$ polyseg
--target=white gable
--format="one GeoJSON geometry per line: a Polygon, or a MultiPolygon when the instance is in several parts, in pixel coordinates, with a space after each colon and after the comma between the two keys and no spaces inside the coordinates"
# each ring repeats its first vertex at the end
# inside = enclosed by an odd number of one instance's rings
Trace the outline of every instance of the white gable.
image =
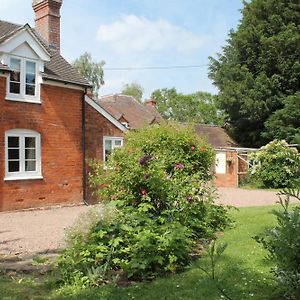
{"type": "Polygon", "coordinates": [[[39,59],[38,55],[33,50],[29,45],[27,42],[24,42],[11,52],[11,54],[18,56],[19,56],[30,59],[39,59]]]}
{"type": "Polygon", "coordinates": [[[15,51],[20,51],[25,50],[26,54],[33,55],[33,52],[36,56],[36,57],[43,61],[50,61],[50,55],[40,42],[37,39],[33,34],[29,26],[24,26],[24,28],[16,33],[6,40],[1,44],[0,45],[0,52],[6,53],[9,54],[14,52],[15,51]],[[28,48],[29,46],[30,50],[28,48]]]}

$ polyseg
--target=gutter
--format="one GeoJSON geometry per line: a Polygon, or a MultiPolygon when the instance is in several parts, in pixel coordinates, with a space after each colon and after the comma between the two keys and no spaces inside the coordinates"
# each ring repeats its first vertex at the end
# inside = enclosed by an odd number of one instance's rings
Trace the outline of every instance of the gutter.
{"type": "Polygon", "coordinates": [[[86,166],[86,120],[85,101],[85,97],[87,94],[87,88],[85,88],[84,91],[82,98],[82,147],[83,159],[82,163],[83,165],[82,170],[83,168],[83,175],[82,173],[83,179],[83,201],[85,205],[89,205],[89,204],[86,199],[87,195],[87,185],[86,166]]]}
{"type": "MultiPolygon", "coordinates": [[[[49,76],[47,74],[43,73],[42,72],[42,77],[44,80],[48,80],[62,83],[68,85],[66,84],[71,84],[83,87],[86,89],[87,88],[91,88],[91,85],[82,83],[79,83],[74,81],[68,80],[64,80],[62,79],[49,76]]],[[[86,95],[86,90],[85,93],[86,95]]]]}

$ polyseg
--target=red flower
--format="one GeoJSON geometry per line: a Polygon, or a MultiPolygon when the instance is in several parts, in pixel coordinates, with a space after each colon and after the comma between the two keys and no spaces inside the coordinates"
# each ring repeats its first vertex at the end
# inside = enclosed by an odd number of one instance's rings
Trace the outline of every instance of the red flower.
{"type": "Polygon", "coordinates": [[[191,150],[193,151],[197,148],[194,146],[195,145],[191,146],[191,150]]]}
{"type": "Polygon", "coordinates": [[[147,196],[147,191],[144,189],[142,189],[140,193],[142,196],[147,196]]]}
{"type": "Polygon", "coordinates": [[[184,164],[182,163],[176,163],[174,166],[174,170],[180,170],[184,169],[184,164]]]}

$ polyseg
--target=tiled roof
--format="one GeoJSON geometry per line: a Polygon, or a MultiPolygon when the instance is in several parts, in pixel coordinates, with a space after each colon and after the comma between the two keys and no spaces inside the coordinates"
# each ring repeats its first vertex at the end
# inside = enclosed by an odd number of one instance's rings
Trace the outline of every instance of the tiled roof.
{"type": "Polygon", "coordinates": [[[3,21],[0,20],[0,42],[1,42],[7,38],[14,32],[22,27],[22,25],[20,25],[3,21]]]}
{"type": "MultiPolygon", "coordinates": [[[[77,70],[70,65],[58,52],[50,49],[47,44],[39,34],[33,29],[31,29],[32,33],[35,35],[38,40],[49,53],[50,55],[50,61],[45,63],[45,67],[44,72],[42,75],[44,79],[49,79],[67,83],[70,83],[85,86],[90,86],[89,82],[80,75],[77,70]]],[[[25,26],[15,24],[0,20],[0,43],[7,39],[17,31],[23,28],[25,26]]],[[[1,69],[1,63],[0,66],[1,69]]]]}
{"type": "Polygon", "coordinates": [[[236,147],[238,146],[236,142],[231,138],[224,128],[223,128],[219,126],[203,124],[196,124],[194,127],[197,135],[201,136],[205,136],[207,138],[207,142],[213,147],[215,148],[230,147],[236,147]]]}
{"type": "Polygon", "coordinates": [[[158,111],[153,107],[148,106],[140,103],[131,96],[116,94],[118,95],[105,96],[95,101],[99,105],[108,112],[115,118],[121,122],[127,122],[130,129],[138,129],[148,125],[155,123],[161,123],[163,120],[158,111]]]}

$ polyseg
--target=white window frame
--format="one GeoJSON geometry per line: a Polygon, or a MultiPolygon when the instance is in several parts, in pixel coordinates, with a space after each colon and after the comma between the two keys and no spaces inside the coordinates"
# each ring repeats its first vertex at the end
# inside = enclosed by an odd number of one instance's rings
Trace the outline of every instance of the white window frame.
{"type": "Polygon", "coordinates": [[[104,136],[103,139],[103,160],[104,164],[106,162],[105,151],[105,142],[107,141],[111,141],[112,143],[112,149],[111,149],[112,151],[117,148],[119,148],[123,146],[124,138],[122,137],[105,136],[104,136]],[[115,146],[115,141],[121,141],[121,145],[119,146],[115,146]]]}
{"type": "Polygon", "coordinates": [[[40,104],[41,103],[40,96],[40,88],[41,76],[39,72],[40,67],[40,63],[39,60],[31,59],[26,58],[14,55],[9,55],[8,58],[8,65],[9,67],[11,63],[11,59],[15,59],[20,60],[21,64],[20,69],[20,94],[11,93],[10,90],[10,75],[8,76],[7,81],[7,91],[6,100],[17,101],[23,102],[36,103],[40,104]],[[30,62],[35,63],[35,95],[26,95],[26,62],[30,62]]]}
{"type": "Polygon", "coordinates": [[[41,156],[41,137],[40,133],[32,130],[22,129],[12,129],[14,130],[9,130],[5,132],[5,176],[4,181],[15,180],[19,180],[38,179],[42,179],[41,156]],[[20,168],[19,172],[9,172],[8,148],[8,137],[19,137],[19,150],[20,168]],[[35,137],[36,159],[36,171],[25,171],[25,137],[35,137]]]}

